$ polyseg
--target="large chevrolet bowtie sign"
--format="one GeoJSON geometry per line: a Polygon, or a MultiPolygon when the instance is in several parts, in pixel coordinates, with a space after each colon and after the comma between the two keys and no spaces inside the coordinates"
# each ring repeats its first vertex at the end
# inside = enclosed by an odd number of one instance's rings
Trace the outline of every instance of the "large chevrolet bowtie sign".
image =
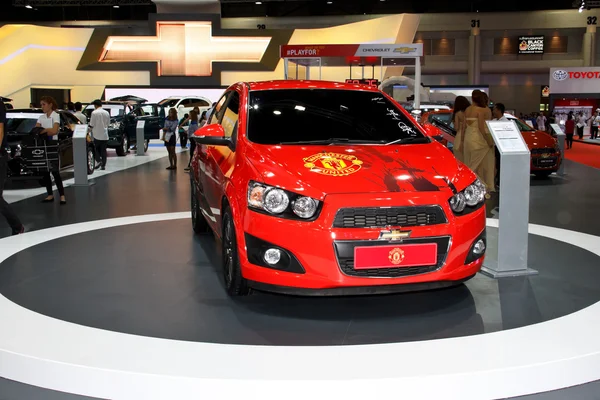
{"type": "Polygon", "coordinates": [[[157,22],[157,36],[111,36],[106,40],[99,62],[158,62],[158,76],[212,76],[212,62],[244,62],[255,63],[260,62],[270,42],[271,37],[240,37],[212,36],[212,22],[157,22]]]}

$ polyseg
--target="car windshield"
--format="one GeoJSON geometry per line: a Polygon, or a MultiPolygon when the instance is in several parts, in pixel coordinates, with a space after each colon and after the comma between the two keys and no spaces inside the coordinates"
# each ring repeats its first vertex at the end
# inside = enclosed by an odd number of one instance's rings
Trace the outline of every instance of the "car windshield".
{"type": "Polygon", "coordinates": [[[36,125],[39,116],[36,115],[18,116],[11,117],[9,113],[7,116],[6,131],[9,132],[16,132],[21,134],[25,133],[29,133],[36,125]]]}
{"type": "Polygon", "coordinates": [[[522,121],[516,118],[512,117],[507,117],[507,118],[516,123],[519,128],[521,132],[535,131],[534,129],[522,121]]]}
{"type": "Polygon", "coordinates": [[[370,143],[390,144],[395,143],[429,143],[429,139],[421,133],[411,120],[381,93],[365,91],[330,89],[280,89],[250,92],[248,126],[248,140],[261,144],[301,144],[370,143]]]}
{"type": "MultiPolygon", "coordinates": [[[[125,108],[123,105],[117,104],[103,104],[102,108],[108,112],[109,112],[110,116],[112,117],[123,116],[125,112],[125,108]]],[[[88,118],[89,119],[91,115],[95,108],[93,105],[88,105],[83,112],[88,118]]]]}
{"type": "Polygon", "coordinates": [[[440,121],[448,125],[452,124],[451,118],[452,120],[452,113],[433,113],[435,114],[430,114],[428,118],[428,122],[432,123],[435,120],[440,121]]]}

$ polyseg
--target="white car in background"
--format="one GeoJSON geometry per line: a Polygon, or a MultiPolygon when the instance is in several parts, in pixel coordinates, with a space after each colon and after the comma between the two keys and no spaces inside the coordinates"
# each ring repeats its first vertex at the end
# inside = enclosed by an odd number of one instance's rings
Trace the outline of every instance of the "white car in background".
{"type": "Polygon", "coordinates": [[[211,100],[201,96],[195,97],[169,97],[160,101],[158,104],[164,107],[166,114],[171,107],[177,109],[178,117],[179,120],[183,119],[185,114],[189,114],[189,113],[194,107],[198,107],[201,115],[203,111],[209,110],[212,104],[211,100]]]}

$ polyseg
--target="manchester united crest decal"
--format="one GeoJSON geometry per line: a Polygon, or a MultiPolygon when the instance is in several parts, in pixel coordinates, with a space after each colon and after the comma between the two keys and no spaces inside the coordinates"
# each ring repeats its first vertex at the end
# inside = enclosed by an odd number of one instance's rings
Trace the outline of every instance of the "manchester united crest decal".
{"type": "Polygon", "coordinates": [[[304,161],[304,166],[313,172],[330,176],[347,176],[357,172],[361,169],[363,162],[359,160],[356,156],[334,153],[319,153],[303,159],[304,161]]]}
{"type": "Polygon", "coordinates": [[[389,252],[388,258],[390,262],[394,265],[398,265],[402,263],[405,257],[404,251],[399,248],[395,248],[389,252]]]}

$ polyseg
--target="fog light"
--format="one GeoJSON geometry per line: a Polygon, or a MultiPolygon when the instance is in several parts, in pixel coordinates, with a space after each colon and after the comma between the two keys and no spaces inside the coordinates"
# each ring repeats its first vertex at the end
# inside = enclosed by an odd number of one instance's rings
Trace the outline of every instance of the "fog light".
{"type": "Polygon", "coordinates": [[[268,249],[264,254],[263,258],[264,258],[265,262],[270,265],[274,265],[278,263],[280,261],[281,257],[281,251],[278,249],[268,249]]]}
{"type": "Polygon", "coordinates": [[[473,253],[479,255],[483,254],[485,251],[486,247],[485,242],[481,239],[479,239],[475,244],[473,248],[473,253]]]}

